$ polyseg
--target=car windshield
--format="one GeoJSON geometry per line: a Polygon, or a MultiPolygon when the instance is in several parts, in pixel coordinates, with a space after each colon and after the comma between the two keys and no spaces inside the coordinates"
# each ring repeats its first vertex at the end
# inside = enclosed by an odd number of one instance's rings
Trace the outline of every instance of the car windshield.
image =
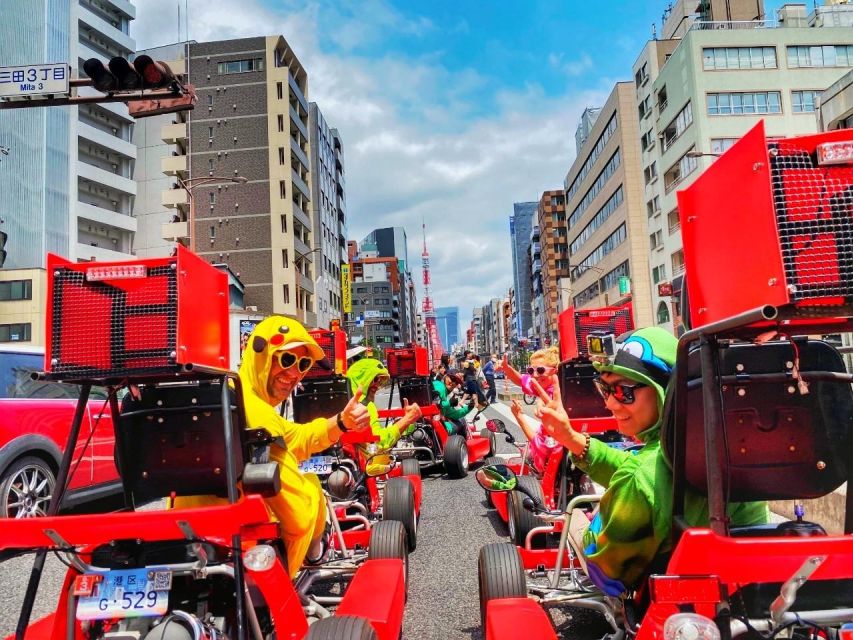
{"type": "MultiPolygon", "coordinates": [[[[30,373],[43,371],[43,355],[36,353],[22,353],[0,352],[0,398],[78,399],[80,392],[79,385],[33,380],[30,373]]],[[[105,389],[98,387],[93,387],[89,397],[93,399],[106,399],[107,395],[105,389]]]]}

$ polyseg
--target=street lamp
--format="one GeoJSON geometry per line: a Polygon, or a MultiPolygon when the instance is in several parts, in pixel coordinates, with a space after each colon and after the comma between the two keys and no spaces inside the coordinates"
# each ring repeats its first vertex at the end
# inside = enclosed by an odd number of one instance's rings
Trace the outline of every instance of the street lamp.
{"type": "Polygon", "coordinates": [[[189,229],[189,250],[195,251],[195,236],[194,232],[195,210],[193,189],[199,186],[213,182],[229,182],[243,184],[248,183],[248,178],[241,176],[228,177],[226,176],[211,176],[207,177],[203,177],[184,179],[177,177],[178,183],[188,192],[190,210],[188,219],[189,229]]]}
{"type": "Polygon", "coordinates": [[[693,150],[686,152],[686,157],[693,158],[699,158],[705,156],[716,157],[720,157],[723,153],[711,152],[704,152],[693,150]]]}

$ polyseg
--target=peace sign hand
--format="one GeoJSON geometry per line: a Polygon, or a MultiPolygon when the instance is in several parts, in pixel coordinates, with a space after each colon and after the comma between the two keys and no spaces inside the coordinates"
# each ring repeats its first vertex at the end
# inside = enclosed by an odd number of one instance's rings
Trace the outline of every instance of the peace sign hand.
{"type": "Polygon", "coordinates": [[[558,377],[553,374],[552,381],[553,396],[549,396],[536,380],[531,379],[530,384],[537,398],[534,414],[541,421],[543,429],[550,435],[573,452],[581,453],[585,445],[585,440],[584,436],[572,428],[568,415],[563,406],[559,385],[558,377]]]}
{"type": "Polygon", "coordinates": [[[353,431],[363,431],[370,428],[370,416],[366,407],[360,403],[364,393],[362,386],[358,388],[343,410],[340,414],[341,420],[347,429],[353,431]]]}

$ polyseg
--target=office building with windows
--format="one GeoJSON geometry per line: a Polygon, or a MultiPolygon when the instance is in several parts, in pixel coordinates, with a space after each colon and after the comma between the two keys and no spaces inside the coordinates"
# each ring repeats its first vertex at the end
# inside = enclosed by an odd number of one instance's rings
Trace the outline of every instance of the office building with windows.
{"type": "Polygon", "coordinates": [[[533,325],[532,318],[532,309],[533,291],[531,283],[532,264],[530,259],[531,237],[536,217],[538,202],[520,202],[513,205],[513,214],[509,220],[512,257],[514,299],[511,337],[517,347],[520,340],[526,340],[533,325]]]}
{"type": "Polygon", "coordinates": [[[680,324],[679,298],[684,262],[676,192],[692,183],[702,170],[762,119],[769,137],[782,137],[811,133],[817,131],[816,97],[853,68],[853,5],[818,6],[809,14],[805,4],[787,4],[773,18],[744,21],[718,19],[714,16],[689,16],[680,21],[680,31],[664,27],[664,34],[678,36],[662,43],[649,43],[634,66],[636,114],[645,180],[644,195],[648,221],[648,245],[651,279],[656,285],[652,290],[655,323],[677,332],[680,324]]]}
{"type": "MultiPolygon", "coordinates": [[[[542,289],[542,322],[539,336],[541,345],[558,344],[557,317],[562,309],[558,308],[559,289],[563,280],[569,276],[569,266],[565,203],[565,193],[561,190],[551,190],[543,193],[538,205],[537,214],[537,225],[540,231],[541,272],[540,277],[542,289]]],[[[579,141],[582,136],[576,136],[579,141]]]]}
{"type": "Polygon", "coordinates": [[[435,309],[436,319],[436,324],[443,347],[445,351],[450,351],[456,345],[460,345],[459,328],[459,308],[455,306],[453,307],[440,307],[435,309]]]}
{"type": "Polygon", "coordinates": [[[621,82],[616,84],[603,106],[567,174],[564,182],[568,279],[561,277],[561,288],[568,286],[570,290],[560,296],[575,308],[595,308],[621,304],[629,298],[624,285],[630,280],[635,322],[640,326],[650,323],[651,318],[646,219],[642,196],[642,173],[635,101],[635,87],[633,82],[621,82]]]}
{"type": "MultiPolygon", "coordinates": [[[[131,178],[137,150],[131,142],[133,123],[124,104],[106,104],[6,110],[0,120],[0,139],[9,152],[3,159],[0,181],[2,229],[8,234],[6,268],[44,267],[47,251],[75,260],[129,258],[137,221],[130,214],[137,187],[131,178]]],[[[132,55],[136,45],[128,33],[136,12],[133,2],[125,0],[30,0],[18,3],[4,3],[0,9],[0,48],[3,65],[41,64],[68,61],[72,78],[80,76],[84,60],[95,57],[107,61],[111,57],[132,55]]],[[[92,88],[80,88],[78,95],[101,95],[92,88]]]]}

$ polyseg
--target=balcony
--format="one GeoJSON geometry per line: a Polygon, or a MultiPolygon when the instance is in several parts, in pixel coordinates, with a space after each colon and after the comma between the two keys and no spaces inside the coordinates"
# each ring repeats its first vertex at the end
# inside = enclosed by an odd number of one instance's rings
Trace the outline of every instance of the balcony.
{"type": "Polygon", "coordinates": [[[309,139],[309,135],[307,127],[300,117],[297,111],[291,106],[289,110],[291,120],[297,127],[302,134],[306,139],[309,139]]]}
{"type": "Polygon", "coordinates": [[[189,195],[187,191],[182,188],[161,191],[161,205],[167,208],[186,207],[189,205],[189,195]]]}
{"type": "Polygon", "coordinates": [[[288,83],[291,91],[295,96],[305,112],[309,112],[309,106],[307,101],[301,89],[298,85],[292,74],[288,72],[288,83]]]}
{"type": "Polygon", "coordinates": [[[163,224],[161,230],[161,236],[164,240],[175,241],[185,238],[189,238],[189,223],[185,221],[183,222],[172,222],[163,224]]]}
{"type": "Polygon", "coordinates": [[[176,144],[177,142],[187,140],[187,123],[180,123],[165,125],[161,128],[161,139],[164,143],[171,144],[176,144]]]}
{"type": "Polygon", "coordinates": [[[77,165],[77,173],[79,178],[84,179],[97,184],[106,186],[114,190],[124,194],[135,196],[137,192],[136,182],[130,179],[78,160],[77,165]]]}
{"type": "Polygon", "coordinates": [[[292,169],[292,178],[293,186],[300,191],[305,198],[310,201],[310,190],[308,186],[302,178],[292,169]]]}
{"type": "Polygon", "coordinates": [[[133,257],[131,254],[121,252],[106,248],[85,243],[77,242],[77,255],[78,259],[88,259],[93,258],[98,261],[104,261],[106,262],[127,260],[133,257]]]}
{"type": "Polygon", "coordinates": [[[312,294],[314,293],[314,284],[313,280],[299,272],[297,272],[296,279],[297,284],[299,287],[312,294]]]}
{"type": "Polygon", "coordinates": [[[77,127],[77,131],[79,137],[111,151],[115,152],[127,158],[136,159],[137,155],[137,150],[135,145],[107,132],[101,130],[85,122],[79,121],[77,127]]]}
{"type": "Polygon", "coordinates": [[[75,206],[75,208],[78,218],[88,220],[99,224],[117,228],[129,232],[136,233],[138,226],[137,218],[108,209],[84,202],[78,201],[75,206]]]}
{"type": "Polygon", "coordinates": [[[298,142],[292,135],[291,138],[291,150],[294,154],[306,168],[310,167],[310,163],[308,157],[304,151],[303,151],[298,142]]]}
{"type": "Polygon", "coordinates": [[[130,53],[136,51],[135,41],[128,35],[119,30],[116,26],[103,20],[81,4],[77,9],[77,13],[79,21],[98,33],[102,37],[112,43],[118,48],[130,53]]]}
{"type": "Polygon", "coordinates": [[[177,156],[169,156],[161,158],[161,172],[168,176],[178,176],[185,177],[188,170],[188,159],[186,155],[181,155],[177,156]]]}
{"type": "Polygon", "coordinates": [[[312,249],[299,238],[294,235],[294,248],[297,253],[305,256],[310,253],[312,249]]]}

